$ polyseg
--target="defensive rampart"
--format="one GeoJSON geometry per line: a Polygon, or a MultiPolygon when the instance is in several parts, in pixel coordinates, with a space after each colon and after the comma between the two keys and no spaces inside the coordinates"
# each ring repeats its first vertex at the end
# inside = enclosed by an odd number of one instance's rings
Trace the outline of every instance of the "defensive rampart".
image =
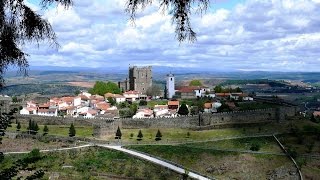
{"type": "Polygon", "coordinates": [[[18,115],[18,121],[24,123],[28,123],[29,119],[31,119],[41,124],[45,124],[68,125],[72,123],[76,125],[90,125],[94,126],[94,136],[101,137],[114,134],[118,126],[122,128],[130,129],[151,128],[175,128],[198,129],[207,129],[221,127],[226,127],[251,124],[258,124],[272,122],[283,122],[287,116],[294,116],[296,113],[296,107],[281,107],[279,108],[263,109],[257,110],[241,111],[218,113],[210,114],[212,113],[205,113],[194,116],[183,116],[172,118],[157,118],[135,119],[130,118],[126,119],[120,119],[116,120],[101,118],[74,118],[52,117],[37,116],[31,115],[18,115]]]}

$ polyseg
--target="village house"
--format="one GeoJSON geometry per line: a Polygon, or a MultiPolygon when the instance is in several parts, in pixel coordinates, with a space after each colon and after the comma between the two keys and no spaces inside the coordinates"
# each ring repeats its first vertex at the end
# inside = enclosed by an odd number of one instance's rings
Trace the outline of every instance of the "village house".
{"type": "Polygon", "coordinates": [[[131,102],[137,101],[141,99],[146,100],[147,96],[146,95],[142,95],[140,92],[136,91],[128,91],[124,93],[123,94],[123,95],[126,99],[126,101],[131,102]]]}
{"type": "Polygon", "coordinates": [[[58,110],[55,108],[52,108],[48,109],[38,109],[38,111],[37,115],[42,116],[58,116],[58,110]]]}
{"type": "Polygon", "coordinates": [[[179,107],[179,101],[175,100],[170,100],[172,101],[168,101],[168,109],[173,110],[177,110],[179,107]]]}
{"type": "Polygon", "coordinates": [[[28,107],[24,107],[20,110],[20,114],[25,115],[36,115],[37,113],[37,108],[28,107]]]}
{"type": "Polygon", "coordinates": [[[205,94],[210,92],[210,89],[206,87],[202,86],[185,86],[177,88],[176,94],[181,98],[184,99],[193,99],[199,97],[203,97],[207,95],[205,94]]]}
{"type": "Polygon", "coordinates": [[[106,101],[108,101],[108,97],[109,99],[110,97],[114,99],[116,102],[117,103],[125,102],[126,101],[126,97],[122,95],[118,94],[106,93],[104,96],[106,101]]]}
{"type": "Polygon", "coordinates": [[[138,109],[137,113],[132,117],[133,119],[146,118],[152,118],[154,117],[153,112],[154,111],[148,108],[144,109],[138,109]]]}

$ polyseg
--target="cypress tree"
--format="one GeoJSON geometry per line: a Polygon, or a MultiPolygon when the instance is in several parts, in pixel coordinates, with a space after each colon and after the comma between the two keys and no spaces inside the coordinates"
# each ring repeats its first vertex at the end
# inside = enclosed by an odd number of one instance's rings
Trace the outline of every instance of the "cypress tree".
{"type": "Polygon", "coordinates": [[[30,134],[30,133],[32,129],[32,123],[30,118],[29,121],[27,129],[29,134],[30,134]]]}
{"type": "Polygon", "coordinates": [[[136,139],[140,141],[141,139],[142,141],[143,135],[141,131],[140,129],[137,136],[138,138],[136,139]]]}
{"type": "Polygon", "coordinates": [[[121,139],[122,134],[120,129],[118,125],[118,128],[116,132],[116,137],[114,138],[118,139],[121,139]]]}
{"type": "Polygon", "coordinates": [[[20,131],[21,127],[20,121],[19,123],[18,121],[17,125],[16,129],[17,127],[17,131],[20,131]]]}
{"type": "Polygon", "coordinates": [[[47,126],[46,124],[43,129],[43,133],[44,131],[43,135],[47,135],[49,131],[48,127],[47,126]]]}
{"type": "Polygon", "coordinates": [[[161,140],[162,135],[159,129],[158,129],[155,140],[157,141],[161,140]]]}
{"type": "Polygon", "coordinates": [[[76,133],[75,127],[74,127],[73,123],[72,123],[69,129],[69,137],[74,137],[76,133]]]}
{"type": "Polygon", "coordinates": [[[34,122],[34,127],[33,131],[34,129],[34,134],[37,134],[39,129],[40,129],[37,124],[37,123],[34,122]]]}
{"type": "Polygon", "coordinates": [[[186,104],[182,104],[179,109],[178,112],[179,115],[188,115],[189,113],[188,106],[187,108],[186,104]]]}

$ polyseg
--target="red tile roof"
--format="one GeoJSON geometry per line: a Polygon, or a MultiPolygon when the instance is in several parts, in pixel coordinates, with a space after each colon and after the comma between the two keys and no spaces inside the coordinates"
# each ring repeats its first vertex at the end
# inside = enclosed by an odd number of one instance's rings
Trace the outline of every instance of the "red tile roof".
{"type": "Polygon", "coordinates": [[[123,94],[140,94],[140,92],[136,91],[129,90],[131,91],[127,91],[123,94]]]}
{"type": "Polygon", "coordinates": [[[212,107],[212,103],[205,103],[204,106],[205,109],[211,109],[212,107]]]}
{"type": "Polygon", "coordinates": [[[179,101],[168,101],[168,106],[179,106],[179,101]]]}

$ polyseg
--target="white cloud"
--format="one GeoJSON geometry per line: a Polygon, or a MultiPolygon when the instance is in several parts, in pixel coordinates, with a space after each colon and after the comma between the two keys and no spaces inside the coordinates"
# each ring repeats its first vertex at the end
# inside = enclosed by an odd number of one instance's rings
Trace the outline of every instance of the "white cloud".
{"type": "Polygon", "coordinates": [[[194,44],[184,43],[180,44],[175,38],[175,26],[171,21],[171,16],[160,13],[156,3],[138,14],[134,27],[128,20],[130,16],[124,12],[125,5],[123,0],[109,1],[101,0],[89,1],[77,1],[74,7],[66,10],[59,6],[48,11],[44,14],[52,24],[57,34],[61,49],[58,51],[40,47],[40,51],[30,46],[28,51],[31,55],[29,60],[31,64],[56,65],[85,66],[126,66],[130,63],[140,65],[145,64],[178,67],[191,67],[239,69],[253,70],[258,69],[262,70],[307,71],[318,71],[320,52],[320,31],[320,15],[317,11],[320,7],[320,0],[248,0],[243,4],[239,4],[231,10],[221,9],[202,15],[193,14],[191,23],[198,36],[194,44]]]}

